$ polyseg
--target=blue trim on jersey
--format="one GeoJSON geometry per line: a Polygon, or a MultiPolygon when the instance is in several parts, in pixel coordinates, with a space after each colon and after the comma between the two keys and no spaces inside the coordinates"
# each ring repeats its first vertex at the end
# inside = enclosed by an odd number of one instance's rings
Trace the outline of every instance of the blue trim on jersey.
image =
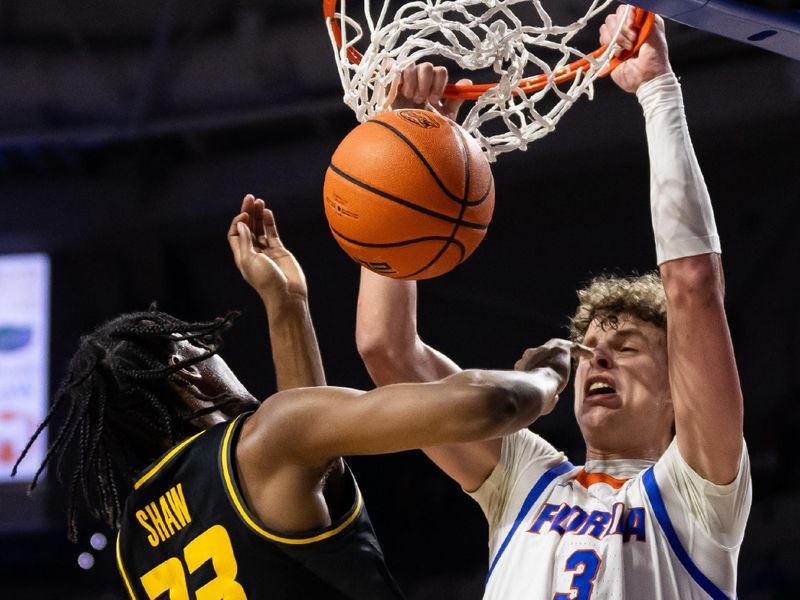
{"type": "Polygon", "coordinates": [[[548,486],[555,478],[568,472],[575,468],[569,461],[565,461],[545,472],[537,481],[526,497],[512,527],[500,547],[489,569],[486,579],[487,584],[495,567],[522,521],[527,515],[531,508],[548,486]]]}
{"type": "Polygon", "coordinates": [[[642,476],[643,483],[657,520],[663,531],[673,551],[682,565],[698,585],[714,600],[731,600],[727,595],[704,575],[692,560],[682,545],[673,527],[655,478],[653,467],[649,467],[642,476]]]}

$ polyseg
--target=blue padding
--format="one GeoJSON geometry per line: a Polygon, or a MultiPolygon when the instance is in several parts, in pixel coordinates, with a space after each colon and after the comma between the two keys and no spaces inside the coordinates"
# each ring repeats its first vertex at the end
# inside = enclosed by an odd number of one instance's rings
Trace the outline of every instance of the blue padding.
{"type": "Polygon", "coordinates": [[[739,0],[625,0],[625,2],[661,15],[670,19],[698,29],[714,33],[795,59],[800,61],[800,11],[779,11],[755,6],[739,0]]]}
{"type": "Polygon", "coordinates": [[[663,531],[674,553],[682,565],[695,582],[714,600],[731,600],[728,596],[704,575],[692,560],[682,545],[674,529],[659,490],[652,467],[645,471],[643,478],[643,483],[658,523],[663,531]]]}
{"type": "Polygon", "coordinates": [[[545,472],[537,481],[526,497],[512,527],[500,547],[490,567],[485,581],[488,583],[494,569],[519,526],[532,507],[545,490],[554,479],[559,476],[569,472],[575,468],[569,461],[565,461],[545,472]]]}

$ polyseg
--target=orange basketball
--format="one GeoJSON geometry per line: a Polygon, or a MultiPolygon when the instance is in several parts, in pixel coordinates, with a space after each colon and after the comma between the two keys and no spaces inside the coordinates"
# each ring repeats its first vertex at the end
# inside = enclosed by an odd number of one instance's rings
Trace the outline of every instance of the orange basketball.
{"type": "Polygon", "coordinates": [[[358,126],[347,135],[335,151],[325,177],[324,200],[326,216],[334,237],[349,256],[374,272],[398,279],[422,279],[435,277],[449,271],[469,257],[484,237],[494,209],[494,183],[489,163],[476,141],[455,123],[433,112],[414,109],[404,109],[383,113],[358,126]]]}

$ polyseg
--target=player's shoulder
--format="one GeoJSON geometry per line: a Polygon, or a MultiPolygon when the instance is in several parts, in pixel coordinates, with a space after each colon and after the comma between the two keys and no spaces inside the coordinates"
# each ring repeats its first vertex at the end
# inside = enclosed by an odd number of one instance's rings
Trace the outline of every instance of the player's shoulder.
{"type": "Polygon", "coordinates": [[[528,458],[550,458],[561,457],[566,460],[564,453],[555,448],[552,444],[539,434],[533,432],[528,429],[522,429],[514,433],[504,437],[501,452],[505,455],[523,455],[528,458]]]}
{"type": "Polygon", "coordinates": [[[497,470],[504,472],[516,481],[520,476],[527,481],[568,462],[566,455],[557,449],[542,436],[527,429],[523,429],[503,438],[500,458],[497,470]]]}
{"type": "Polygon", "coordinates": [[[653,470],[659,481],[666,483],[667,478],[677,479],[682,478],[691,481],[695,487],[712,492],[722,492],[733,488],[749,479],[750,473],[750,465],[746,442],[743,439],[740,454],[737,458],[738,463],[737,474],[732,482],[725,484],[716,484],[706,479],[691,466],[681,454],[679,445],[676,436],[654,466],[653,470]]]}
{"type": "Polygon", "coordinates": [[[192,434],[173,446],[143,470],[135,481],[133,487],[134,492],[152,485],[160,479],[173,477],[176,470],[186,468],[188,464],[202,461],[205,456],[212,460],[216,460],[221,441],[224,437],[232,435],[240,419],[217,424],[207,429],[192,434]]]}

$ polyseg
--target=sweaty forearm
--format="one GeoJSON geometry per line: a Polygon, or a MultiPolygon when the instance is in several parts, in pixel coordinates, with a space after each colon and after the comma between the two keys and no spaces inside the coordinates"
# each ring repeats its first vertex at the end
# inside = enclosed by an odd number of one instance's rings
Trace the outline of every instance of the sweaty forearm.
{"type": "MultiPolygon", "coordinates": [[[[470,370],[464,371],[450,377],[445,381],[482,390],[474,397],[474,416],[488,424],[489,429],[482,434],[481,438],[499,437],[511,433],[529,425],[541,416],[548,413],[553,409],[559,388],[560,380],[551,368],[538,368],[529,371],[470,370]],[[488,403],[481,405],[481,397],[490,399],[488,403]],[[484,407],[489,413],[485,416],[480,413],[484,407]]],[[[467,419],[472,418],[473,410],[466,404],[464,414],[467,419]]]]}
{"type": "Polygon", "coordinates": [[[321,357],[307,302],[307,300],[293,297],[275,300],[263,299],[267,310],[270,340],[277,381],[278,391],[302,387],[322,386],[326,383],[321,357]]]}
{"type": "Polygon", "coordinates": [[[555,405],[561,380],[551,368],[537,368],[526,372],[512,371],[502,372],[507,384],[516,399],[518,410],[514,418],[509,421],[503,435],[514,432],[528,426],[540,417],[552,411],[555,405]]]}
{"type": "Polygon", "coordinates": [[[720,253],[720,244],[708,191],[694,151],[686,122],[680,85],[671,71],[641,85],[637,91],[637,96],[644,111],[651,166],[651,209],[658,264],[681,258],[711,253],[720,253]]]}

